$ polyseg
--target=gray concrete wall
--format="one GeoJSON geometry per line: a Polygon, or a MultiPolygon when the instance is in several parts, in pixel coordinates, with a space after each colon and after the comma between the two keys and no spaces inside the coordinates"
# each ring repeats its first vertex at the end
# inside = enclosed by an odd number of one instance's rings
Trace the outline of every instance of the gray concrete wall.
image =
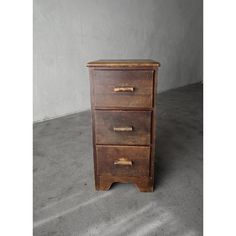
{"type": "Polygon", "coordinates": [[[162,66],[159,72],[158,92],[190,84],[202,80],[202,0],[34,0],[34,121],[38,121],[90,109],[89,84],[86,62],[97,59],[125,59],[134,58],[138,59],[145,58],[159,60],[162,66]]]}

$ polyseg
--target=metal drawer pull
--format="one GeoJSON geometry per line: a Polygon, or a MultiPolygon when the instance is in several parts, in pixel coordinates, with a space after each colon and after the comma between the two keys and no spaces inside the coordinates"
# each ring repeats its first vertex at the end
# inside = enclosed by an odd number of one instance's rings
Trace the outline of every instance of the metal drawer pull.
{"type": "Polygon", "coordinates": [[[129,127],[113,127],[113,131],[118,132],[129,132],[133,131],[133,127],[131,126],[129,127]]]}
{"type": "Polygon", "coordinates": [[[114,161],[114,165],[123,165],[132,166],[132,161],[129,160],[125,158],[119,158],[118,160],[114,161]]]}
{"type": "Polygon", "coordinates": [[[116,87],[112,90],[115,92],[133,92],[134,91],[134,87],[116,87]]]}

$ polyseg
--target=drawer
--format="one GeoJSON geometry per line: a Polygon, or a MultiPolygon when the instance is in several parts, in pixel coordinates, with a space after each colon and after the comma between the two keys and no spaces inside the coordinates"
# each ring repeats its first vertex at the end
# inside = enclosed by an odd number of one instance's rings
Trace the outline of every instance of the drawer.
{"type": "Polygon", "coordinates": [[[149,145],[151,136],[150,134],[151,128],[151,111],[108,111],[94,110],[95,118],[95,136],[96,144],[115,144],[136,145],[149,145]]]}
{"type": "Polygon", "coordinates": [[[144,108],[151,108],[153,105],[153,71],[151,70],[94,70],[93,75],[94,91],[93,89],[94,97],[94,107],[121,107],[144,108]]]}
{"type": "Polygon", "coordinates": [[[149,176],[150,147],[149,147],[121,146],[110,146],[96,146],[97,162],[97,171],[98,175],[124,176],[149,176]]]}

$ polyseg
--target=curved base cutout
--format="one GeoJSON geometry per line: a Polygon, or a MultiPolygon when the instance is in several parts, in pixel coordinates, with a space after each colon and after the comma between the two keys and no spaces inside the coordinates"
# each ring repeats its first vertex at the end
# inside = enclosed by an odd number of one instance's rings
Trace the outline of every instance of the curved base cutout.
{"type": "Polygon", "coordinates": [[[131,177],[127,179],[126,177],[125,179],[121,178],[116,179],[113,177],[101,177],[97,179],[96,180],[96,190],[101,191],[108,191],[111,187],[113,183],[132,183],[137,187],[140,192],[153,192],[154,190],[154,185],[152,179],[146,177],[140,178],[142,177],[135,177],[137,178],[132,177],[131,179],[131,177]]]}

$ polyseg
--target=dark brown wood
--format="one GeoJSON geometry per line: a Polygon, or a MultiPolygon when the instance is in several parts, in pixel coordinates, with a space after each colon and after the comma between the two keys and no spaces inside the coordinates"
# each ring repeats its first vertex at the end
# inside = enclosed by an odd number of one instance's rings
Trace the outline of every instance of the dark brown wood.
{"type": "Polygon", "coordinates": [[[155,174],[155,161],[157,161],[156,154],[155,150],[156,150],[157,137],[156,133],[157,119],[157,105],[155,101],[156,101],[157,93],[157,86],[158,70],[155,70],[154,73],[154,78],[153,95],[153,104],[154,104],[153,108],[152,125],[152,137],[151,154],[152,158],[150,164],[150,175],[153,186],[154,186],[155,174]]]}
{"type": "Polygon", "coordinates": [[[122,176],[149,176],[149,167],[150,151],[150,147],[124,146],[115,146],[99,145],[96,147],[97,157],[97,171],[98,175],[122,176]],[[114,163],[119,163],[118,160],[125,160],[124,162],[120,161],[120,165],[114,163]]]}
{"type": "Polygon", "coordinates": [[[119,67],[123,68],[127,68],[142,67],[140,68],[147,67],[152,67],[156,68],[160,66],[160,63],[153,60],[141,59],[142,60],[137,59],[133,60],[100,60],[89,62],[87,64],[88,67],[100,67],[98,68],[104,67],[108,67],[115,68],[119,67]]]}
{"type": "Polygon", "coordinates": [[[151,111],[114,111],[116,110],[109,111],[99,110],[95,110],[95,131],[96,135],[95,136],[96,144],[115,144],[138,145],[149,145],[151,140],[151,111]]]}
{"type": "Polygon", "coordinates": [[[92,117],[93,149],[94,149],[94,173],[96,190],[108,190],[114,182],[127,183],[134,183],[141,192],[150,192],[154,191],[155,157],[156,125],[156,104],[157,70],[161,63],[150,60],[100,60],[86,64],[89,67],[92,117]]]}
{"type": "Polygon", "coordinates": [[[95,184],[96,190],[100,190],[105,191],[109,190],[113,183],[132,183],[136,185],[140,192],[152,192],[154,191],[154,187],[152,179],[149,177],[141,176],[143,177],[131,176],[112,176],[100,175],[102,176],[97,176],[96,181],[96,186],[95,184]]]}
{"type": "Polygon", "coordinates": [[[138,107],[144,107],[151,108],[153,104],[153,70],[105,70],[97,69],[93,71],[94,94],[94,105],[96,108],[103,107],[127,107],[131,108],[138,107]],[[117,89],[124,90],[118,92],[117,89]],[[126,89],[128,91],[123,91],[126,89]]]}

